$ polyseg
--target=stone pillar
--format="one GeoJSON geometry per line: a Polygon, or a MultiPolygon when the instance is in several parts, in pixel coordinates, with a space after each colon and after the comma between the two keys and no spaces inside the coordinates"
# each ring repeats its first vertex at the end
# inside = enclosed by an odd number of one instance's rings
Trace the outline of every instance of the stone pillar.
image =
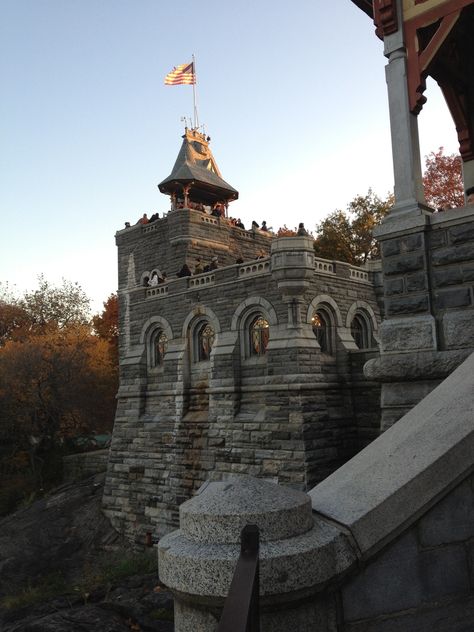
{"type": "Polygon", "coordinates": [[[464,188],[465,190],[469,188],[474,186],[474,159],[469,161],[463,162],[463,174],[464,188]]]}
{"type": "Polygon", "coordinates": [[[222,482],[205,483],[196,496],[180,506],[180,529],[161,538],[158,549],[160,579],[173,591],[175,600],[175,632],[215,632],[230,585],[240,551],[240,532],[246,524],[256,524],[260,531],[260,611],[261,631],[308,632],[315,630],[326,632],[336,629],[336,599],[321,599],[321,593],[330,581],[354,563],[355,556],[347,536],[335,526],[319,519],[314,522],[309,495],[262,480],[246,477],[222,482]]]}
{"type": "Polygon", "coordinates": [[[433,314],[428,255],[428,215],[409,216],[405,214],[395,216],[377,229],[377,236],[381,244],[384,291],[385,317],[379,329],[380,341],[381,361],[371,361],[372,365],[384,364],[384,369],[380,368],[380,376],[372,369],[371,378],[382,380],[381,405],[382,412],[381,430],[385,430],[401,417],[414,405],[424,397],[439,381],[430,382],[419,377],[414,381],[408,381],[398,374],[391,377],[387,368],[390,364],[394,367],[412,362],[413,358],[421,353],[432,353],[438,350],[437,324],[433,314]]]}
{"type": "Polygon", "coordinates": [[[388,92],[394,175],[394,182],[395,204],[391,212],[392,215],[416,211],[420,212],[420,204],[425,205],[419,143],[417,116],[410,112],[407,76],[407,54],[403,38],[403,30],[401,22],[402,11],[401,2],[398,3],[399,29],[394,34],[385,36],[384,41],[384,54],[389,60],[386,69],[386,77],[388,92]]]}
{"type": "Polygon", "coordinates": [[[315,275],[314,246],[313,238],[306,236],[276,238],[271,245],[271,270],[287,308],[287,320],[272,328],[267,352],[268,364],[268,374],[267,383],[273,387],[265,392],[265,404],[269,414],[269,422],[280,426],[281,431],[291,433],[292,441],[285,442],[293,455],[287,464],[278,471],[279,482],[305,489],[323,477],[318,466],[313,464],[313,457],[317,450],[313,449],[316,444],[322,452],[326,446],[322,437],[315,438],[313,434],[318,424],[314,422],[327,411],[324,391],[314,386],[323,380],[321,369],[321,352],[310,323],[306,322],[307,300],[305,296],[315,275]]]}
{"type": "MultiPolygon", "coordinates": [[[[271,270],[273,278],[277,281],[278,287],[282,294],[282,298],[288,309],[287,324],[280,327],[280,332],[273,327],[268,349],[271,356],[272,351],[283,347],[287,353],[289,346],[294,353],[306,355],[306,354],[319,349],[310,323],[306,323],[302,312],[305,294],[315,273],[314,240],[306,235],[296,237],[284,237],[273,240],[271,247],[271,270]]],[[[284,372],[291,371],[291,367],[286,365],[284,372]]]]}

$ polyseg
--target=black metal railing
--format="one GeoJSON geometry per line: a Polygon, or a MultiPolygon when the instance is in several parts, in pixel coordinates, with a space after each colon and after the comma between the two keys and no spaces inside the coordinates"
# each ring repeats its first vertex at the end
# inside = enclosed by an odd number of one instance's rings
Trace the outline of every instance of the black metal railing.
{"type": "Polygon", "coordinates": [[[222,613],[217,632],[260,632],[259,609],[259,530],[257,525],[246,525],[241,532],[241,551],[222,613]]]}

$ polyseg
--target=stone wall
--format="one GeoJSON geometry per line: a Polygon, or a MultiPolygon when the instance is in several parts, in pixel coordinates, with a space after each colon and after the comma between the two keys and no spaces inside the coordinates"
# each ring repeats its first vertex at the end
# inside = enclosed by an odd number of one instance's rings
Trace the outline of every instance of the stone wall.
{"type": "Polygon", "coordinates": [[[239,534],[244,524],[256,524],[260,531],[260,618],[262,632],[310,631],[327,632],[464,632],[472,629],[474,609],[474,481],[473,466],[474,440],[473,409],[474,389],[474,353],[406,416],[309,492],[313,513],[308,515],[309,496],[257,480],[235,479],[219,484],[208,484],[180,509],[180,530],[166,535],[159,543],[160,578],[176,593],[175,632],[186,632],[197,627],[204,632],[215,630],[239,554],[239,534]]]}
{"type": "Polygon", "coordinates": [[[407,217],[390,216],[376,231],[382,247],[386,320],[380,330],[381,358],[367,366],[367,376],[382,382],[382,429],[389,427],[444,379],[474,348],[474,208],[468,207],[431,214],[412,214],[407,217]]]}
{"type": "Polygon", "coordinates": [[[379,429],[379,385],[363,377],[363,362],[377,354],[375,349],[358,350],[350,331],[351,319],[357,311],[364,313],[376,339],[380,317],[379,304],[370,273],[343,263],[315,259],[310,237],[274,239],[265,234],[233,228],[225,222],[193,211],[177,211],[156,223],[158,228],[136,227],[117,234],[119,247],[120,357],[120,389],[103,505],[116,526],[133,538],[142,538],[143,532],[156,528],[161,535],[177,524],[177,506],[192,495],[205,480],[244,472],[305,490],[332,472],[374,437],[379,429]],[[148,289],[141,284],[146,272],[174,261],[175,269],[205,251],[207,259],[219,252],[220,267],[215,271],[185,278],[171,278],[167,283],[148,289]],[[266,355],[258,356],[248,354],[250,318],[261,313],[269,324],[270,338],[266,355]],[[311,319],[315,309],[323,305],[330,317],[331,353],[322,353],[312,330],[311,319]],[[202,322],[210,323],[216,335],[211,355],[208,361],[196,362],[196,331],[202,322]],[[164,363],[155,367],[151,361],[153,334],[162,330],[168,339],[164,363]],[[271,247],[272,257],[255,258],[265,245],[271,247]],[[251,258],[240,265],[234,263],[237,253],[251,258]],[[178,223],[182,240],[171,236],[178,223]],[[203,217],[215,220],[209,229],[203,217]],[[233,265],[224,265],[227,256],[233,265]]]}
{"type": "Polygon", "coordinates": [[[342,588],[342,609],[347,632],[416,632],[432,630],[458,632],[470,629],[474,616],[474,572],[472,563],[474,550],[474,478],[472,474],[456,487],[383,552],[364,567],[362,571],[342,588]]]}
{"type": "Polygon", "coordinates": [[[66,482],[72,482],[84,479],[98,473],[105,472],[107,469],[109,454],[109,450],[106,449],[70,455],[63,457],[63,477],[66,482]]]}

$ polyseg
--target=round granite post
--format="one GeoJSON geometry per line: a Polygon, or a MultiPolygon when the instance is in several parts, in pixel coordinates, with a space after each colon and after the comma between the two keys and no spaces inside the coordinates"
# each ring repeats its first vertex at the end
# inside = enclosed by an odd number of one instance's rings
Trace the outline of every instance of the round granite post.
{"type": "Polygon", "coordinates": [[[260,612],[261,632],[310,631],[327,632],[335,630],[335,600],[322,598],[320,593],[328,583],[355,563],[355,555],[346,535],[330,524],[313,518],[309,495],[259,479],[244,477],[221,482],[205,483],[197,495],[180,506],[180,529],[162,538],[158,547],[160,579],[173,591],[175,599],[175,632],[215,632],[225,599],[227,595],[240,551],[240,532],[246,524],[257,524],[260,532],[260,612]]]}

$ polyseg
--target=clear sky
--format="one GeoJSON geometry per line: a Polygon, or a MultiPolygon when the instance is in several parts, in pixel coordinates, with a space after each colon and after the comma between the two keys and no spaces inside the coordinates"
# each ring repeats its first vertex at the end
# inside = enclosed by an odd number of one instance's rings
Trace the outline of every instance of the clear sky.
{"type": "MultiPolygon", "coordinates": [[[[62,277],[79,283],[91,298],[95,312],[117,285],[114,233],[128,221],[134,223],[143,212],[168,211],[169,201],[155,186],[170,173],[181,144],[182,117],[192,115],[192,87],[164,85],[164,76],[176,65],[190,61],[193,52],[197,61],[199,118],[212,139],[211,148],[224,178],[239,191],[240,199],[230,206],[230,214],[249,225],[254,218],[276,228],[286,223],[291,228],[302,220],[311,231],[324,216],[370,188],[383,197],[393,186],[391,153],[383,51],[370,19],[349,0],[233,0],[182,0],[178,3],[159,0],[0,0],[0,205],[2,221],[0,235],[0,280],[16,285],[19,291],[33,288],[40,273],[56,284],[62,277]]],[[[458,151],[454,129],[437,86],[429,84],[426,104],[420,118],[422,156],[443,145],[449,153],[458,151]]]]}

